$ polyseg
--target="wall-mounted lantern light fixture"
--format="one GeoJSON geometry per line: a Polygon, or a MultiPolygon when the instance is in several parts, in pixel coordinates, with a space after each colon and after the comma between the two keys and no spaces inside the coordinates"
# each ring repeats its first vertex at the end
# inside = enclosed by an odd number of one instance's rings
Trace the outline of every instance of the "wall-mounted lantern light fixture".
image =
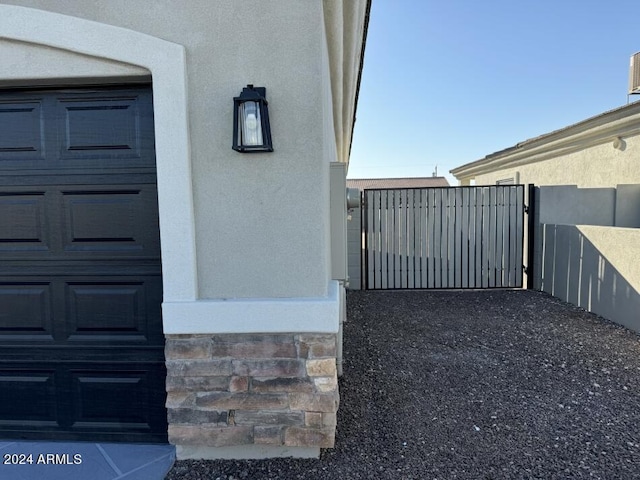
{"type": "Polygon", "coordinates": [[[272,152],[273,150],[268,111],[268,103],[266,100],[266,88],[262,87],[255,87],[251,84],[243,89],[239,97],[234,97],[234,116],[233,149],[239,152],[247,153],[250,152],[272,152]]]}

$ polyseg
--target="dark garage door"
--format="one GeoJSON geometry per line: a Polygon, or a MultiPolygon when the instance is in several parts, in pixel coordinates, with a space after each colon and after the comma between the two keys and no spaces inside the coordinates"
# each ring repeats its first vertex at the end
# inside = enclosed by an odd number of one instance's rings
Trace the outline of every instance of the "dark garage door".
{"type": "Polygon", "coordinates": [[[107,89],[32,90],[0,92],[0,438],[72,439],[77,440],[166,442],[164,341],[160,310],[162,291],[151,90],[147,88],[111,88],[107,89]]]}

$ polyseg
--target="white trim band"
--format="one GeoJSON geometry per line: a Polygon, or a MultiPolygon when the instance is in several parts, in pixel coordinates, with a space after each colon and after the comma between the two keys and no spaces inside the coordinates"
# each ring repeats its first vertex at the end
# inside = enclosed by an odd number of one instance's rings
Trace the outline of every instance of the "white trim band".
{"type": "Polygon", "coordinates": [[[327,297],[319,297],[256,299],[202,300],[191,302],[163,302],[164,334],[213,334],[236,333],[269,333],[290,332],[337,333],[339,328],[340,308],[339,282],[331,280],[327,297]]]}

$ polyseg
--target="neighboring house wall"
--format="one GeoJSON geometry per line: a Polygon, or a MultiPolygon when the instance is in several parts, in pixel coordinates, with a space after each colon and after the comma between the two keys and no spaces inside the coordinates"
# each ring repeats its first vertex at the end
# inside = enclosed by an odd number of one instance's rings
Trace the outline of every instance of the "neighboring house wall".
{"type": "Polygon", "coordinates": [[[619,184],[640,184],[640,171],[637,167],[637,153],[640,148],[640,103],[635,103],[605,113],[568,127],[520,143],[513,147],[491,154],[480,160],[455,168],[451,172],[463,185],[474,181],[476,185],[489,185],[507,177],[518,177],[521,184],[535,183],[537,185],[575,185],[579,187],[614,187],[619,184]]]}
{"type": "Polygon", "coordinates": [[[629,184],[640,183],[640,172],[635,154],[640,148],[640,135],[624,138],[625,147],[623,151],[613,147],[614,139],[610,139],[604,143],[587,147],[583,150],[569,153],[565,155],[561,151],[553,153],[554,157],[532,163],[519,165],[512,167],[505,165],[504,169],[480,174],[474,177],[476,185],[484,185],[495,184],[498,180],[519,174],[519,183],[525,184],[532,183],[539,185],[576,185],[580,187],[612,187],[618,184],[629,184]]]}
{"type": "Polygon", "coordinates": [[[57,85],[151,81],[153,86],[164,291],[163,318],[167,344],[169,435],[181,458],[291,454],[317,454],[320,447],[333,446],[337,400],[335,347],[344,296],[331,276],[329,166],[332,161],[347,162],[364,28],[365,0],[344,3],[339,1],[251,0],[129,2],[124,0],[97,3],[84,1],[4,0],[0,3],[0,86],[57,85]],[[275,152],[267,154],[242,155],[231,150],[233,100],[248,83],[267,88],[275,152]],[[234,449],[237,445],[260,444],[255,448],[234,449]],[[230,412],[242,413],[235,421],[230,412]]]}
{"type": "Polygon", "coordinates": [[[635,261],[640,230],[640,171],[637,160],[640,143],[640,104],[631,104],[548,134],[521,143],[511,148],[489,155],[483,159],[451,170],[462,184],[490,185],[508,177],[518,177],[521,183],[537,185],[534,278],[533,286],[640,332],[640,272],[635,261]]]}

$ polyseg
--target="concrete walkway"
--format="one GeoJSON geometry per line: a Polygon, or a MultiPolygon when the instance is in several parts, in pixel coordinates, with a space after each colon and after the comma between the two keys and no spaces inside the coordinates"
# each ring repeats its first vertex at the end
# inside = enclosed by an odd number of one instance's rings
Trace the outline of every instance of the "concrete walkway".
{"type": "Polygon", "coordinates": [[[103,443],[43,442],[0,440],[0,479],[5,480],[154,480],[163,480],[175,460],[175,447],[170,445],[120,444],[103,443]]]}

